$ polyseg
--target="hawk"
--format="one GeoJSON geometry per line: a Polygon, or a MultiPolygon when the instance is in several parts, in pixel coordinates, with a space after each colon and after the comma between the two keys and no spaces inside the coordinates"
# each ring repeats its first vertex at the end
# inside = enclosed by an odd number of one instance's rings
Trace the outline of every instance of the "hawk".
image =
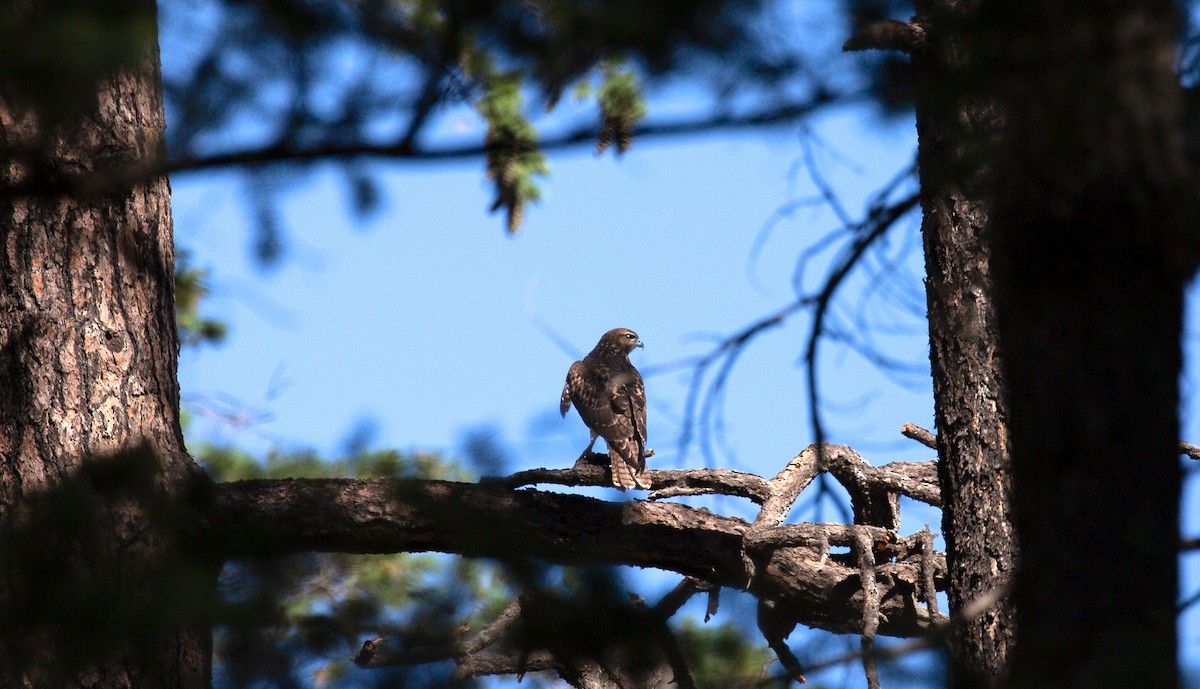
{"type": "Polygon", "coordinates": [[[591,436],[590,443],[580,456],[588,455],[598,437],[603,437],[607,445],[613,485],[622,489],[650,487],[648,479],[643,476],[646,469],[646,406],[643,379],[627,356],[634,349],[644,346],[635,331],[623,328],[616,328],[605,333],[591,352],[570,366],[561,396],[560,411],[564,418],[572,402],[589,429],[591,436]]]}

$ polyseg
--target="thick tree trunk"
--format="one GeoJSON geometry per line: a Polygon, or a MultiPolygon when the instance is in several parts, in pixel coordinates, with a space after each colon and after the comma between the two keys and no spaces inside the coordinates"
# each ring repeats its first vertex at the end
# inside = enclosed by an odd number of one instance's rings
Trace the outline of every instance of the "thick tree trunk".
{"type": "MultiPolygon", "coordinates": [[[[925,45],[912,53],[917,89],[917,111],[931,367],[933,379],[943,517],[941,530],[946,541],[949,578],[947,593],[952,612],[1008,585],[1016,564],[1017,549],[1010,516],[1011,483],[1002,374],[997,346],[995,312],[992,302],[991,260],[985,239],[989,221],[989,204],[980,194],[981,176],[986,173],[969,159],[970,141],[990,135],[1000,123],[996,111],[946,88],[947,78],[965,60],[962,38],[944,30],[936,14],[924,25],[929,28],[925,45]]],[[[997,686],[1014,636],[1012,598],[1004,597],[989,609],[962,622],[949,640],[949,686],[957,689],[997,686]]]]}
{"type": "Polygon", "coordinates": [[[976,83],[998,93],[1006,121],[999,147],[991,239],[1000,340],[1004,354],[1014,488],[1014,516],[1022,552],[1015,590],[1018,640],[1010,659],[1011,687],[1178,687],[1175,602],[1180,476],[1177,445],[1183,287],[1194,266],[1195,193],[1178,141],[1178,84],[1173,68],[1180,8],[1165,0],[1117,2],[986,2],[971,39],[987,50],[976,83]]]}
{"type": "MultiPolygon", "coordinates": [[[[181,630],[160,600],[141,598],[163,590],[163,553],[177,554],[171,532],[148,515],[147,495],[171,501],[197,470],[182,447],[176,367],[178,340],[174,320],[173,249],[169,183],[163,176],[91,198],[0,196],[0,518],[6,551],[0,560],[0,612],[9,613],[0,632],[0,686],[208,687],[211,637],[207,629],[181,630]],[[156,456],[146,495],[134,496],[119,478],[94,473],[104,457],[138,447],[150,448],[156,456]],[[118,630],[116,619],[135,624],[140,619],[144,627],[118,630]],[[134,618],[140,604],[144,618],[134,618]]],[[[99,85],[92,112],[63,134],[43,132],[28,109],[0,100],[0,142],[9,152],[49,142],[36,165],[12,163],[0,170],[0,189],[44,176],[51,180],[162,157],[164,124],[156,44],[151,44],[139,69],[117,74],[99,85]]],[[[148,1],[145,13],[152,18],[155,6],[148,1]]]]}

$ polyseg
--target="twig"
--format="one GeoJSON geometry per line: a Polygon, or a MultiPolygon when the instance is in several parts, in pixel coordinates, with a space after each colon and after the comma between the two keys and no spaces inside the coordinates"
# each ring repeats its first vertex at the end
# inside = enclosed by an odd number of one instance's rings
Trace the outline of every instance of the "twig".
{"type": "MultiPolygon", "coordinates": [[[[766,500],[770,494],[767,480],[751,473],[714,469],[696,469],[692,470],[649,470],[646,475],[653,488],[647,499],[654,500],[686,495],[719,494],[745,498],[760,504],[766,500]]],[[[548,484],[568,486],[593,486],[606,487],[612,485],[606,467],[594,465],[585,460],[577,463],[572,469],[550,469],[542,468],[526,470],[501,477],[484,477],[480,483],[496,484],[509,489],[538,484],[548,484]]],[[[606,462],[607,455],[597,455],[606,462]]]]}
{"type": "Polygon", "coordinates": [[[674,589],[666,594],[652,609],[652,613],[663,620],[669,619],[693,596],[708,586],[703,586],[695,579],[691,577],[685,577],[674,589]]]}
{"type": "Polygon", "coordinates": [[[386,646],[387,640],[381,636],[367,640],[352,661],[361,668],[379,668],[421,664],[453,658],[458,662],[476,654],[495,643],[504,632],[508,630],[519,617],[521,610],[520,597],[512,601],[498,617],[470,638],[452,640],[446,643],[421,648],[400,650],[389,650],[386,646]]]}
{"type": "MultiPolygon", "coordinates": [[[[919,427],[911,423],[906,423],[901,430],[902,435],[915,440],[932,449],[936,449],[936,435],[925,429],[919,427]]],[[[1179,452],[1184,455],[1194,460],[1200,460],[1200,446],[1186,442],[1182,440],[1178,442],[1179,452]]]]}
{"type": "Polygon", "coordinates": [[[857,557],[863,601],[863,622],[861,644],[863,666],[869,689],[880,689],[878,670],[873,650],[879,619],[879,592],[876,574],[872,540],[860,531],[855,536],[853,548],[857,557]]]}
{"type": "Polygon", "coordinates": [[[745,538],[748,550],[804,546],[826,546],[833,545],[854,547],[861,537],[873,544],[895,545],[897,538],[895,532],[879,527],[864,525],[851,525],[835,523],[803,523],[779,525],[773,528],[755,531],[749,529],[745,538]]]}
{"type": "Polygon", "coordinates": [[[519,617],[521,610],[521,599],[518,597],[513,600],[497,618],[483,628],[473,637],[460,645],[458,650],[460,656],[474,654],[494,644],[503,633],[508,630],[519,617]]]}
{"type": "Polygon", "coordinates": [[[849,52],[871,50],[870,49],[896,51],[911,54],[923,49],[928,45],[927,32],[924,26],[918,23],[892,20],[884,20],[862,26],[848,39],[844,42],[842,49],[849,52]]]}
{"type": "MultiPolygon", "coordinates": [[[[946,622],[936,626],[926,636],[909,639],[903,642],[891,645],[881,650],[872,649],[878,660],[889,661],[904,655],[936,646],[963,624],[977,617],[993,607],[1010,592],[1011,582],[1005,582],[968,603],[946,622]]],[[[860,649],[807,666],[809,673],[843,665],[863,657],[863,651],[860,649]]],[[[757,682],[760,686],[787,680],[788,676],[776,675],[762,678],[757,682]]]]}
{"type": "Polygon", "coordinates": [[[872,210],[868,217],[854,229],[858,235],[845,251],[819,291],[812,299],[815,308],[804,355],[809,403],[810,419],[819,455],[825,438],[818,381],[818,358],[819,344],[826,325],[826,318],[834,298],[845,279],[855,267],[866,250],[887,233],[896,222],[919,204],[920,197],[918,193],[914,193],[890,206],[872,210]]]}
{"type": "MultiPolygon", "coordinates": [[[[102,195],[146,179],[164,175],[233,168],[241,168],[279,164],[305,164],[329,160],[343,161],[361,158],[379,158],[397,161],[427,162],[481,158],[494,148],[484,144],[464,144],[424,148],[415,139],[411,143],[401,140],[391,145],[362,142],[324,142],[311,146],[298,145],[290,140],[280,140],[265,146],[231,151],[200,157],[182,157],[96,171],[88,174],[50,179],[32,176],[19,182],[0,187],[0,199],[45,195],[102,195]]],[[[634,137],[687,135],[705,131],[765,127],[799,119],[833,102],[851,103],[870,98],[867,92],[836,95],[826,91],[809,100],[768,107],[748,113],[721,114],[669,122],[648,123],[634,128],[634,137]]],[[[549,137],[538,142],[537,149],[544,152],[592,144],[597,136],[597,126],[590,121],[555,137],[549,137]]]]}
{"type": "Polygon", "coordinates": [[[874,639],[863,636],[860,643],[864,673],[866,677],[868,689],[881,689],[877,662],[874,648],[875,644],[874,639]]]}
{"type": "Polygon", "coordinates": [[[936,435],[931,432],[912,423],[906,423],[901,429],[901,434],[922,444],[931,449],[937,449],[936,444],[936,435]]]}
{"type": "Polygon", "coordinates": [[[934,580],[935,567],[934,562],[933,535],[927,523],[923,530],[917,534],[920,550],[921,596],[925,599],[928,610],[931,616],[939,615],[939,607],[934,580]]]}
{"type": "Polygon", "coordinates": [[[874,540],[860,529],[855,535],[853,547],[857,559],[863,596],[863,618],[862,635],[864,639],[874,639],[878,628],[880,611],[879,606],[879,590],[876,575],[874,552],[874,540]]]}

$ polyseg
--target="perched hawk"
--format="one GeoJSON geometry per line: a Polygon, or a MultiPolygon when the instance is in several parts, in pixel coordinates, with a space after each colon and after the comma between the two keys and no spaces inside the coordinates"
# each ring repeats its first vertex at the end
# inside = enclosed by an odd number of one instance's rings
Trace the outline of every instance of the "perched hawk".
{"type": "Polygon", "coordinates": [[[591,451],[597,437],[605,438],[610,460],[613,485],[620,488],[649,488],[649,481],[643,475],[646,470],[646,406],[643,380],[627,356],[633,349],[644,346],[637,334],[629,329],[617,328],[605,333],[593,350],[580,361],[574,362],[568,372],[561,397],[560,410],[564,418],[572,402],[591,432],[591,440],[583,455],[591,451]]]}

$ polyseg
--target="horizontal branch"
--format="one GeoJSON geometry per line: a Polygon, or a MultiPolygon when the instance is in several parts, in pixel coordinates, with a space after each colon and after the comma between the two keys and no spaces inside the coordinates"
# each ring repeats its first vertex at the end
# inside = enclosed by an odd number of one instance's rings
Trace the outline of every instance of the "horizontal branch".
{"type": "MultiPolygon", "coordinates": [[[[509,560],[532,557],[556,564],[602,564],[651,567],[672,571],[714,584],[745,589],[778,602],[803,625],[849,634],[861,630],[863,610],[857,570],[831,560],[822,563],[806,548],[781,548],[764,555],[763,565],[751,584],[742,557],[742,542],[749,526],[740,519],[721,516],[685,505],[639,501],[608,502],[582,496],[511,489],[492,483],[475,484],[413,479],[300,479],[243,481],[216,485],[207,518],[214,550],[224,558],[258,558],[305,552],[385,553],[430,551],[509,560]]],[[[901,590],[885,595],[880,607],[879,634],[907,637],[919,634],[939,620],[911,602],[910,592],[901,590]]],[[[920,579],[918,564],[900,561],[881,568],[897,586],[920,579]]]]}
{"type": "Polygon", "coordinates": [[[906,423],[901,429],[901,434],[920,443],[928,448],[936,450],[937,448],[936,435],[928,430],[911,423],[906,423]]]}
{"type": "MultiPolygon", "coordinates": [[[[407,137],[396,143],[365,142],[333,143],[305,146],[284,140],[270,145],[199,156],[180,156],[165,160],[90,172],[81,175],[49,178],[32,176],[0,188],[0,198],[6,199],[44,195],[102,195],[152,177],[217,170],[287,164],[303,164],[371,158],[402,162],[434,162],[483,158],[497,147],[483,143],[465,143],[441,146],[423,146],[407,137]]],[[[821,92],[810,99],[770,106],[749,113],[720,113],[680,120],[644,123],[633,130],[633,136],[641,138],[691,135],[714,131],[762,128],[793,122],[831,104],[847,104],[866,99],[868,94],[836,94],[821,92]]],[[[530,146],[544,152],[594,144],[599,134],[598,125],[586,122],[555,136],[547,137],[530,146]]],[[[23,151],[35,156],[40,149],[35,146],[18,147],[11,145],[0,149],[6,162],[24,162],[23,151]]]]}
{"type": "Polygon", "coordinates": [[[926,28],[919,23],[890,20],[881,20],[858,28],[852,36],[843,43],[843,51],[861,51],[873,49],[896,51],[911,54],[924,48],[928,44],[926,28]]]}
{"type": "MultiPolygon", "coordinates": [[[[697,469],[693,470],[655,470],[647,472],[647,477],[651,483],[650,501],[686,495],[718,494],[746,498],[757,504],[761,504],[771,496],[768,482],[760,476],[744,472],[716,469],[697,469]]],[[[570,486],[608,487],[612,485],[609,468],[599,465],[608,463],[608,456],[591,453],[603,461],[598,463],[581,459],[571,470],[539,468],[521,471],[502,477],[485,477],[480,483],[491,483],[511,489],[542,484],[570,486]]]]}
{"type": "MultiPolygon", "coordinates": [[[[901,434],[917,441],[935,450],[937,436],[929,431],[913,424],[907,423],[901,428],[901,434]]],[[[1200,460],[1200,446],[1186,442],[1182,440],[1178,442],[1179,453],[1195,460],[1200,460]]]]}

